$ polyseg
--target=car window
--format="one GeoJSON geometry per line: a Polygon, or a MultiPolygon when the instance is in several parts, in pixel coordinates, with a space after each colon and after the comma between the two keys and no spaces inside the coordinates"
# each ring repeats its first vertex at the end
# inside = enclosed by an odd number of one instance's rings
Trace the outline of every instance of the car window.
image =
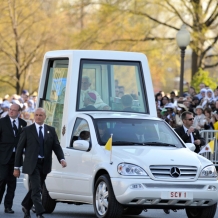
{"type": "Polygon", "coordinates": [[[148,113],[148,107],[146,95],[146,90],[143,84],[143,73],[141,69],[141,65],[139,62],[135,62],[127,61],[129,62],[109,61],[83,60],[81,62],[79,83],[78,90],[77,110],[94,111],[98,110],[121,111],[140,113],[148,113]]]}
{"type": "Polygon", "coordinates": [[[70,147],[73,147],[73,142],[77,140],[83,140],[90,141],[90,131],[88,123],[85,119],[79,118],[77,118],[74,126],[71,138],[70,147]]]}
{"type": "Polygon", "coordinates": [[[156,146],[168,146],[165,144],[170,144],[169,146],[183,147],[181,142],[171,128],[163,121],[156,120],[134,119],[127,119],[122,118],[118,119],[96,119],[95,121],[97,136],[100,145],[105,145],[112,134],[112,138],[113,146],[120,145],[145,145],[152,144],[156,146]]]}

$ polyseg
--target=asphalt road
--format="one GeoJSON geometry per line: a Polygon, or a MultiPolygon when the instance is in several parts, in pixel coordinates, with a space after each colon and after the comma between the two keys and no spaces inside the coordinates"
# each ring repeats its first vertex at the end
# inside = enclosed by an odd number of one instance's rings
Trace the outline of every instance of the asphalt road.
{"type": "MultiPolygon", "coordinates": [[[[95,218],[94,210],[92,205],[80,205],[78,206],[74,205],[70,205],[62,203],[58,203],[53,213],[51,214],[44,214],[45,218],[95,218]]],[[[16,212],[13,214],[5,214],[4,211],[4,206],[2,203],[0,206],[0,218],[21,218],[23,217],[23,213],[21,209],[21,202],[24,197],[26,193],[26,190],[23,185],[23,176],[20,177],[17,182],[17,187],[14,201],[13,210],[16,212]]],[[[162,210],[151,210],[151,209],[147,211],[149,212],[143,212],[141,215],[137,216],[123,216],[123,218],[155,218],[183,218],[187,217],[185,211],[186,210],[179,210],[175,213],[176,212],[171,211],[169,215],[165,214],[162,210]]],[[[30,212],[32,217],[36,217],[34,213],[30,212]]],[[[215,218],[218,218],[218,213],[217,211],[215,218]]]]}

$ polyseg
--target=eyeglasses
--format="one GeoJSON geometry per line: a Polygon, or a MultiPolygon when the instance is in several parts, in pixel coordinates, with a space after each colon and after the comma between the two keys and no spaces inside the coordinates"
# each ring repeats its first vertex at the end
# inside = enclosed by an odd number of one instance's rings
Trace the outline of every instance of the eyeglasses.
{"type": "Polygon", "coordinates": [[[190,119],[185,119],[191,121],[195,119],[193,118],[188,118],[190,119]]]}
{"type": "Polygon", "coordinates": [[[15,110],[10,108],[9,110],[14,112],[18,112],[18,110],[15,110]]]}

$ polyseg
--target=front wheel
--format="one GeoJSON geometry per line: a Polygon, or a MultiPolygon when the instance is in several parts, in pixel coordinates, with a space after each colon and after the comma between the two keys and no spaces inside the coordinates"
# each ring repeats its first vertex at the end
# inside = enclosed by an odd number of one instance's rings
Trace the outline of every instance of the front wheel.
{"type": "Polygon", "coordinates": [[[123,208],[121,204],[117,201],[114,195],[113,189],[111,183],[109,176],[106,173],[105,175],[101,175],[97,180],[95,184],[93,200],[94,207],[95,213],[98,218],[119,218],[121,217],[123,212],[123,208]]]}
{"type": "Polygon", "coordinates": [[[189,218],[214,218],[216,212],[217,204],[217,203],[211,206],[198,208],[186,208],[186,213],[188,217],[189,218]]]}

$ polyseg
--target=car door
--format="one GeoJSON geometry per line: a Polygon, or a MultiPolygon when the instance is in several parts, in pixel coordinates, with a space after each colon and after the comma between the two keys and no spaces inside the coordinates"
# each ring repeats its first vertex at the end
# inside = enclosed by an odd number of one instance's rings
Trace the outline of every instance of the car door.
{"type": "Polygon", "coordinates": [[[85,132],[90,134],[90,130],[88,121],[87,120],[83,118],[77,117],[77,118],[74,125],[72,133],[71,140],[68,147],[64,148],[63,148],[66,160],[68,165],[64,171],[63,172],[63,192],[68,194],[81,195],[91,195],[90,181],[92,176],[92,153],[91,148],[89,151],[85,151],[77,150],[73,148],[73,142],[77,140],[88,140],[91,146],[91,138],[86,135],[85,139],[81,134],[85,132]]]}

